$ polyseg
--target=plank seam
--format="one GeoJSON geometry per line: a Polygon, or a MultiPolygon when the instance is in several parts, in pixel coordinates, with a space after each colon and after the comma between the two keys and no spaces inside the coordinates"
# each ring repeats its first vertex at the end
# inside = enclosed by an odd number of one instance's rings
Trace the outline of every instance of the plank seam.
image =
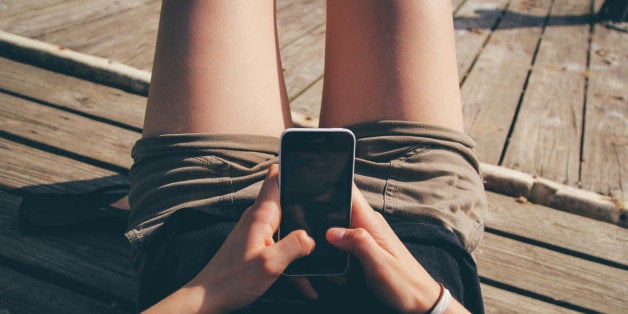
{"type": "MultiPolygon", "coordinates": [[[[499,25],[506,12],[508,11],[513,0],[511,0],[504,8],[501,12],[500,16],[496,19],[494,23],[491,27],[491,31],[485,39],[482,44],[478,52],[472,61],[469,67],[460,80],[460,86],[463,86],[467,78],[474,68],[474,67],[482,54],[486,46],[492,37],[493,34],[499,25]]],[[[464,4],[459,7],[460,9],[464,4]]]]}
{"type": "Polygon", "coordinates": [[[117,296],[106,290],[100,289],[95,286],[91,286],[52,272],[47,268],[42,268],[31,265],[24,264],[19,261],[0,255],[0,265],[21,273],[25,275],[48,283],[73,292],[104,303],[114,308],[130,311],[135,311],[136,306],[134,301],[125,299],[119,296],[117,296]]]}
{"type": "Polygon", "coordinates": [[[513,117],[499,160],[498,164],[501,165],[503,164],[509,146],[510,140],[514,132],[515,126],[521,109],[523,102],[525,98],[527,89],[538,55],[545,33],[549,20],[552,14],[554,8],[555,0],[552,0],[549,8],[548,13],[544,20],[540,35],[535,48],[531,62],[528,69],[524,83],[513,117]]]}
{"type": "Polygon", "coordinates": [[[129,169],[113,164],[82,155],[60,148],[47,144],[39,142],[17,135],[1,130],[0,131],[0,137],[8,140],[14,142],[35,148],[40,150],[59,155],[85,163],[108,170],[112,171],[124,176],[129,176],[129,169]]]}
{"type": "Polygon", "coordinates": [[[490,233],[507,238],[532,245],[550,250],[559,253],[567,255],[589,261],[624,270],[628,270],[628,265],[620,263],[599,257],[558,246],[526,237],[510,233],[493,228],[489,227],[486,227],[485,230],[490,233]]]}
{"type": "MultiPolygon", "coordinates": [[[[144,71],[119,63],[98,57],[74,51],[55,45],[1,31],[0,32],[0,55],[37,66],[88,80],[96,83],[121,89],[143,96],[147,95],[151,72],[144,71]]],[[[626,227],[628,227],[628,215],[625,210],[627,201],[622,202],[596,193],[563,185],[504,167],[482,164],[481,167],[486,180],[485,185],[488,190],[503,194],[517,197],[522,196],[535,203],[626,227]]],[[[128,173],[128,169],[66,151],[44,144],[22,138],[6,132],[1,132],[19,141],[23,141],[42,149],[61,153],[68,157],[99,166],[123,174],[128,173]]],[[[316,121],[309,120],[302,114],[293,111],[291,114],[296,126],[315,126],[316,121]]],[[[498,27],[504,13],[510,7],[511,1],[493,27],[498,27]]],[[[537,44],[537,51],[541,41],[542,35],[537,44]]],[[[549,13],[544,25],[548,25],[549,13]]],[[[490,39],[489,35],[485,43],[490,39]]]]}
{"type": "Polygon", "coordinates": [[[112,12],[108,14],[97,17],[98,18],[84,20],[76,24],[65,25],[61,27],[42,32],[33,37],[38,39],[54,33],[65,31],[69,28],[75,28],[80,27],[83,25],[102,20],[110,17],[115,15],[122,14],[128,11],[134,10],[140,8],[141,6],[148,5],[153,2],[160,1],[158,0],[150,0],[148,2],[134,6],[123,9],[119,11],[112,12]]]}
{"type": "Polygon", "coordinates": [[[113,120],[74,109],[54,104],[47,101],[42,100],[19,93],[4,89],[5,88],[0,87],[0,93],[2,93],[31,102],[70,113],[78,115],[96,121],[105,123],[125,129],[134,132],[141,133],[142,129],[134,126],[113,120]]]}
{"type": "Polygon", "coordinates": [[[591,62],[593,42],[593,34],[595,26],[594,10],[595,6],[595,0],[590,1],[590,12],[591,16],[589,20],[589,28],[587,48],[586,69],[586,73],[584,80],[584,99],[582,111],[582,117],[580,145],[580,162],[578,170],[578,186],[582,188],[582,175],[583,163],[585,162],[584,157],[585,138],[586,136],[586,116],[588,103],[589,89],[589,75],[591,67],[591,62]]]}
{"type": "Polygon", "coordinates": [[[525,296],[544,302],[555,305],[572,310],[581,312],[586,313],[600,313],[600,312],[564,301],[554,299],[554,298],[531,291],[513,286],[512,285],[497,281],[483,276],[479,276],[481,283],[497,288],[525,296]]]}

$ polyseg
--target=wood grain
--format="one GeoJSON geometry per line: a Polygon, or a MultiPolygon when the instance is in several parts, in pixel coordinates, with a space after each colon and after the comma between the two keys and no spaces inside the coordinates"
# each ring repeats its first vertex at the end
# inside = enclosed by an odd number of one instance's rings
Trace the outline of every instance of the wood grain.
{"type": "Polygon", "coordinates": [[[540,242],[611,261],[628,267],[628,230],[618,226],[590,219],[577,215],[539,205],[519,203],[513,198],[490,192],[487,192],[489,210],[486,222],[487,227],[540,242]]]}
{"type": "Polygon", "coordinates": [[[28,37],[36,38],[46,33],[55,31],[65,28],[74,27],[88,21],[100,18],[135,7],[140,6],[153,0],[128,0],[122,1],[100,0],[92,0],[88,1],[80,0],[71,0],[44,6],[37,7],[30,10],[24,11],[4,17],[0,21],[0,29],[28,37]]]}
{"type": "Polygon", "coordinates": [[[21,63],[16,62],[0,57],[0,89],[48,103],[71,110],[80,112],[135,128],[142,129],[146,102],[146,98],[125,92],[118,89],[108,87],[21,63]]]}
{"type": "Polygon", "coordinates": [[[577,186],[579,179],[580,153],[586,73],[591,5],[591,0],[556,0],[545,31],[519,112],[518,116],[502,165],[564,184],[577,186]],[[562,25],[565,16],[581,16],[579,20],[574,19],[568,22],[576,25],[562,25]]]}
{"type": "Polygon", "coordinates": [[[549,13],[550,2],[537,0],[514,0],[491,37],[467,78],[462,86],[462,98],[465,123],[465,131],[477,142],[477,153],[481,161],[492,164],[497,164],[514,117],[536,47],[541,34],[545,16],[549,13]]]}
{"type": "Polygon", "coordinates": [[[40,40],[56,44],[77,51],[119,61],[125,64],[147,71],[151,72],[155,48],[161,5],[161,1],[154,1],[126,10],[121,11],[103,18],[86,21],[79,27],[73,27],[63,28],[53,32],[49,32],[39,37],[40,40]]]}
{"type": "Polygon", "coordinates": [[[277,28],[279,44],[282,49],[289,45],[294,41],[310,32],[316,28],[325,24],[326,18],[326,6],[324,0],[300,0],[294,2],[290,5],[277,10],[277,28]]]}
{"type": "Polygon", "coordinates": [[[518,294],[491,286],[485,284],[481,284],[482,291],[485,310],[486,313],[578,313],[562,307],[518,294]]]}
{"type": "Polygon", "coordinates": [[[581,169],[581,178],[582,188],[592,190],[599,193],[610,196],[619,201],[624,203],[628,201],[628,60],[628,34],[607,28],[600,24],[595,24],[593,29],[586,109],[583,154],[581,169]]]}
{"type": "Polygon", "coordinates": [[[2,1],[0,4],[0,19],[12,15],[19,14],[26,11],[35,10],[45,6],[48,6],[69,0],[51,0],[25,1],[2,1]]]}
{"type": "Polygon", "coordinates": [[[60,149],[119,167],[128,169],[132,163],[130,153],[132,145],[141,137],[138,133],[93,120],[71,113],[34,103],[23,99],[0,93],[0,127],[1,131],[60,149]]]}
{"type": "Polygon", "coordinates": [[[92,232],[88,233],[84,232],[49,233],[23,228],[19,223],[17,217],[18,206],[21,201],[19,197],[0,191],[0,223],[4,226],[0,230],[0,257],[5,261],[10,261],[13,265],[37,275],[39,278],[73,290],[78,289],[83,294],[96,298],[109,304],[116,302],[128,307],[134,303],[137,289],[137,282],[129,261],[129,250],[121,233],[108,231],[92,232]]]}
{"type": "Polygon", "coordinates": [[[318,122],[320,114],[320,110],[322,101],[323,79],[321,78],[314,83],[314,84],[310,86],[295,98],[291,100],[290,106],[292,111],[302,114],[309,119],[312,125],[318,126],[318,122]]]}
{"type": "Polygon", "coordinates": [[[479,247],[474,254],[477,261],[480,276],[539,294],[563,302],[602,312],[625,312],[628,308],[628,303],[624,297],[628,292],[628,271],[592,262],[488,233],[487,232],[479,247]]]}
{"type": "Polygon", "coordinates": [[[458,71],[459,79],[462,81],[467,76],[471,66],[480,53],[499,18],[504,14],[503,10],[511,0],[469,0],[463,3],[454,17],[455,36],[458,71]]]}
{"type": "Polygon", "coordinates": [[[323,73],[324,65],[325,25],[321,25],[284,48],[281,52],[281,56],[284,72],[286,86],[289,98],[293,99],[304,91],[308,87],[322,77],[323,73]]]}
{"type": "Polygon", "coordinates": [[[0,265],[0,300],[0,311],[7,310],[11,313],[123,313],[123,312],[104,303],[89,298],[57,286],[28,276],[0,265]]]}
{"type": "Polygon", "coordinates": [[[105,186],[125,182],[124,178],[114,172],[83,163],[76,162],[75,160],[50,153],[0,138],[0,175],[0,188],[7,190],[21,189],[33,192],[85,192],[101,186],[105,186]]]}

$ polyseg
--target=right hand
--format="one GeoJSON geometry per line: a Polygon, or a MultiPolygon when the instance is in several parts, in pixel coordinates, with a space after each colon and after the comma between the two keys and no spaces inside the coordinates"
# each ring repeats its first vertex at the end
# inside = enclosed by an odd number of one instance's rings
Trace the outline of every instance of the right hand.
{"type": "MultiPolygon", "coordinates": [[[[339,228],[330,228],[326,235],[328,241],[341,250],[353,253],[361,263],[364,269],[365,280],[370,289],[385,303],[395,310],[406,313],[423,313],[429,310],[436,302],[440,294],[440,286],[426,271],[407,249],[388,224],[381,214],[373,210],[359,190],[354,184],[351,229],[339,228]]],[[[465,310],[459,303],[453,302],[449,309],[450,311],[456,309],[465,310]]]]}

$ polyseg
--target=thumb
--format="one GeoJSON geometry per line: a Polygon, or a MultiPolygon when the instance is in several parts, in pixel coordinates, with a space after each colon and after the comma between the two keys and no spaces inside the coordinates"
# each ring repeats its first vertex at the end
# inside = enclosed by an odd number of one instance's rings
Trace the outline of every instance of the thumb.
{"type": "Polygon", "coordinates": [[[303,230],[297,230],[292,232],[272,246],[267,249],[272,251],[269,254],[275,258],[274,265],[279,268],[282,273],[288,265],[293,261],[297,259],[305,256],[311,253],[315,246],[314,240],[303,230]]]}
{"type": "Polygon", "coordinates": [[[353,253],[360,261],[363,267],[367,269],[374,267],[381,263],[385,252],[374,239],[368,231],[362,228],[349,229],[333,227],[329,229],[326,234],[327,240],[333,245],[339,249],[344,251],[353,253]]]}

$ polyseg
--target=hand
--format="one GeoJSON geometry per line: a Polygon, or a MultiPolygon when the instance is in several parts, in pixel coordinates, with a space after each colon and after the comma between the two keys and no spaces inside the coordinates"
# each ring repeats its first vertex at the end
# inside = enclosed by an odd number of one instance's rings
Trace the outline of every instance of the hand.
{"type": "MultiPolygon", "coordinates": [[[[427,272],[412,255],[390,227],[381,214],[373,210],[359,190],[354,185],[353,192],[352,219],[351,225],[353,229],[337,228],[330,228],[326,235],[328,241],[339,249],[353,253],[361,263],[364,269],[366,283],[376,296],[395,310],[406,313],[423,313],[429,310],[436,302],[440,294],[440,286],[427,272]]],[[[447,311],[459,312],[466,310],[454,300],[447,311]]]]}
{"type": "MultiPolygon", "coordinates": [[[[182,288],[149,310],[164,311],[175,305],[176,312],[184,312],[184,306],[192,312],[226,313],[245,307],[261,296],[282,273],[289,264],[296,259],[308,255],[315,246],[314,240],[303,230],[294,231],[278,242],[274,241],[273,236],[279,225],[281,212],[279,203],[278,170],[277,165],[271,165],[256,202],[247,209],[217,253],[197,276],[182,288]]],[[[306,289],[313,289],[306,282],[306,289]]]]}

